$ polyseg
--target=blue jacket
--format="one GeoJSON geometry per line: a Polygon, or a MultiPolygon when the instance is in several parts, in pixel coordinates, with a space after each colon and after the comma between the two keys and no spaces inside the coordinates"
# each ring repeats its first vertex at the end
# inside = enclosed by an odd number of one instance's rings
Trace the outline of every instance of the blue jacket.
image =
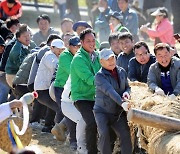
{"type": "Polygon", "coordinates": [[[124,68],[127,73],[128,73],[128,65],[131,58],[135,56],[134,52],[132,51],[128,56],[126,53],[122,52],[119,54],[117,60],[116,64],[120,67],[124,68]]]}
{"type": "Polygon", "coordinates": [[[138,35],[137,37],[138,33],[138,25],[139,21],[138,23],[138,18],[137,14],[133,9],[129,8],[124,12],[121,11],[121,12],[123,16],[123,26],[124,26],[131,32],[134,37],[134,40],[137,41],[138,37],[137,39],[138,35]]]}
{"type": "Polygon", "coordinates": [[[121,98],[122,95],[125,91],[130,92],[130,89],[127,78],[127,75],[124,69],[120,67],[117,66],[117,72],[119,79],[119,83],[118,85],[118,81],[112,77],[111,73],[107,70],[103,68],[101,68],[95,77],[96,93],[94,110],[98,112],[102,112],[116,114],[120,113],[123,109],[121,106],[122,102],[123,102],[121,98]]]}
{"type": "Polygon", "coordinates": [[[143,65],[138,62],[135,57],[131,58],[130,62],[129,60],[128,71],[128,77],[130,80],[131,81],[137,81],[146,83],[147,81],[147,77],[150,65],[154,63],[155,63],[156,59],[155,56],[151,55],[150,56],[150,57],[149,61],[145,64],[143,65]]]}
{"type": "Polygon", "coordinates": [[[100,42],[108,41],[109,33],[110,35],[109,21],[107,19],[106,15],[109,15],[110,10],[111,12],[110,8],[107,8],[104,12],[100,13],[98,18],[95,22],[95,30],[99,32],[99,38],[100,42]]]}
{"type": "MultiPolygon", "coordinates": [[[[172,57],[171,61],[170,72],[170,76],[171,82],[173,89],[174,89],[173,94],[178,95],[180,94],[180,59],[175,57],[172,57]]],[[[161,79],[161,69],[159,67],[158,62],[155,63],[150,66],[147,81],[148,79],[148,84],[149,88],[153,91],[158,87],[162,88],[161,79]]]]}

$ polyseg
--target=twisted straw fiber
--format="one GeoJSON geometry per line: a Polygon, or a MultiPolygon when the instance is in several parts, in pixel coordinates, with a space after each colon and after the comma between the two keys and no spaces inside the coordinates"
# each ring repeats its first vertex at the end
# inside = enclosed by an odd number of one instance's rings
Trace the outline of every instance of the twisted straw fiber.
{"type": "MultiPolygon", "coordinates": [[[[12,117],[8,119],[7,119],[1,123],[0,124],[0,148],[5,151],[7,152],[11,152],[12,150],[12,145],[8,135],[7,128],[7,123],[9,119],[13,119],[16,124],[20,129],[21,130],[23,123],[23,119],[18,117],[12,117]]],[[[29,126],[24,135],[20,136],[19,137],[23,145],[23,146],[27,146],[30,142],[32,137],[32,130],[29,126]]]]}
{"type": "MultiPolygon", "coordinates": [[[[147,85],[143,83],[136,82],[132,82],[130,83],[131,89],[131,100],[134,104],[135,108],[144,110],[156,113],[163,115],[180,119],[180,96],[177,97],[176,100],[172,101],[168,99],[168,97],[156,95],[149,91],[147,85]]],[[[148,154],[180,154],[180,132],[167,132],[163,130],[143,125],[139,126],[141,127],[143,134],[141,137],[140,142],[143,148],[147,150],[148,154]]],[[[132,125],[137,126],[137,123],[132,125]]]]}

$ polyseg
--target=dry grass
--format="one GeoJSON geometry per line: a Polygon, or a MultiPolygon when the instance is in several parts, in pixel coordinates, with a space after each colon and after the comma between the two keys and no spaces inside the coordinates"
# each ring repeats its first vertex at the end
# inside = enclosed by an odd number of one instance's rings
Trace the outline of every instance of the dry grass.
{"type": "MultiPolygon", "coordinates": [[[[144,84],[138,83],[134,83],[130,84],[131,86],[132,91],[131,96],[132,100],[131,101],[135,104],[135,108],[146,110],[150,112],[152,112],[163,115],[180,119],[180,107],[179,105],[180,101],[180,97],[178,97],[173,101],[166,97],[152,94],[148,89],[148,86],[144,84]]],[[[180,140],[180,132],[175,131],[171,132],[168,132],[157,128],[153,128],[142,124],[140,126],[142,129],[143,134],[141,136],[141,144],[143,148],[147,150],[149,154],[179,154],[180,152],[180,144],[179,146],[180,140]],[[149,142],[148,143],[147,145],[144,141],[145,141],[149,142]]],[[[134,124],[134,126],[139,126],[136,124],[134,124]]]]}

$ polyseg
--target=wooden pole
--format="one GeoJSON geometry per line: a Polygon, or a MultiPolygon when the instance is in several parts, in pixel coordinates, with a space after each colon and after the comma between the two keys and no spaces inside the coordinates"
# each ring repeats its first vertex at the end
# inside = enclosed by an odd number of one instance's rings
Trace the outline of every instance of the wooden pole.
{"type": "Polygon", "coordinates": [[[137,123],[142,125],[146,125],[148,126],[157,128],[162,129],[168,131],[180,130],[180,119],[178,119],[162,115],[157,114],[155,113],[149,112],[142,110],[132,108],[132,109],[129,110],[128,113],[127,117],[128,121],[133,121],[131,122],[137,123]]]}

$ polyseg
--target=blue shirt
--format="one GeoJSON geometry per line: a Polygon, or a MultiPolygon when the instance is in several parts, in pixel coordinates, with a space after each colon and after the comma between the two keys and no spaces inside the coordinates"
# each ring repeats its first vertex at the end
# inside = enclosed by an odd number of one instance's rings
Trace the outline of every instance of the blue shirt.
{"type": "Polygon", "coordinates": [[[117,63],[116,61],[117,66],[121,67],[125,69],[126,73],[128,73],[128,68],[129,60],[136,55],[134,53],[132,50],[131,53],[127,55],[126,53],[122,52],[120,53],[117,59],[117,63]]]}
{"type": "Polygon", "coordinates": [[[173,88],[171,82],[170,76],[170,72],[168,71],[166,72],[161,72],[161,80],[162,88],[164,92],[167,96],[168,93],[169,95],[173,93],[173,88]]]}

